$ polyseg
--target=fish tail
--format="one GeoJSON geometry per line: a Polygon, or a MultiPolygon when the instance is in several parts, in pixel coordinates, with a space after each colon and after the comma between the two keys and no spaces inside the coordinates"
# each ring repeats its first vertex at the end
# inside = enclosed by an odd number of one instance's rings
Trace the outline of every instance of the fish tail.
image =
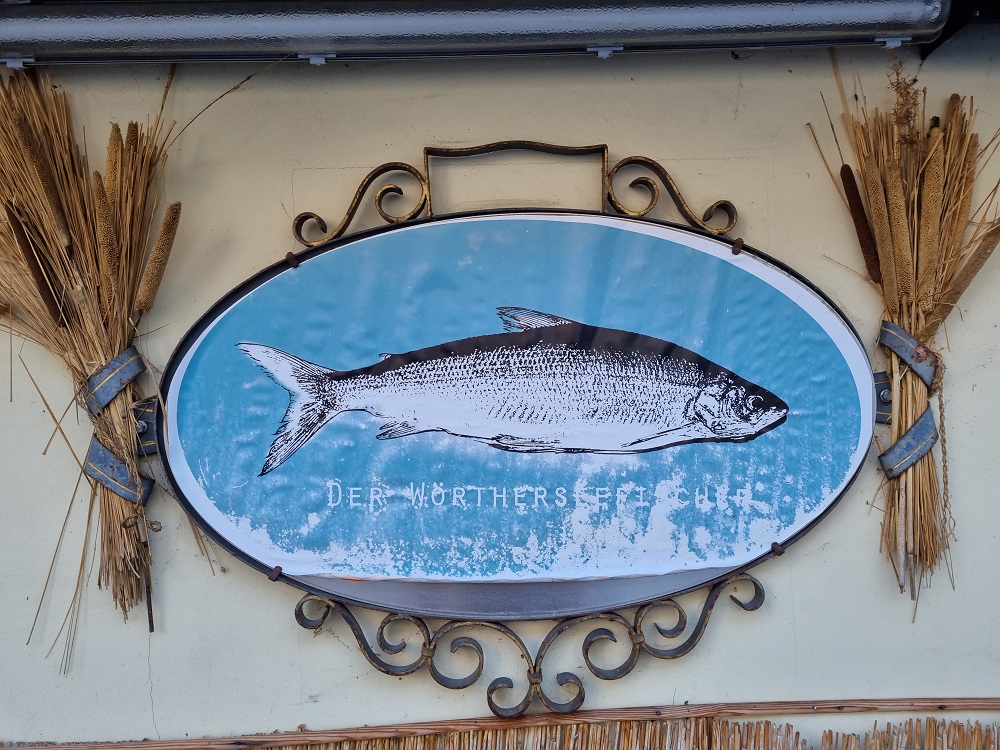
{"type": "Polygon", "coordinates": [[[240,343],[237,347],[252,359],[278,384],[289,391],[290,401],[260,474],[262,476],[277,468],[307,442],[334,416],[341,411],[331,385],[334,371],[306,361],[275,348],[251,343],[240,343]]]}

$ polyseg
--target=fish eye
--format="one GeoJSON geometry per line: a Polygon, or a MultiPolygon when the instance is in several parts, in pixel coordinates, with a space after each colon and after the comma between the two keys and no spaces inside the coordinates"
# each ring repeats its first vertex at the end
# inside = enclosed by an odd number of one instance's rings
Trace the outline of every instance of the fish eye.
{"type": "Polygon", "coordinates": [[[742,419],[748,420],[753,418],[757,413],[763,409],[765,402],[764,398],[758,395],[752,395],[752,396],[739,400],[735,405],[736,410],[742,419]]]}

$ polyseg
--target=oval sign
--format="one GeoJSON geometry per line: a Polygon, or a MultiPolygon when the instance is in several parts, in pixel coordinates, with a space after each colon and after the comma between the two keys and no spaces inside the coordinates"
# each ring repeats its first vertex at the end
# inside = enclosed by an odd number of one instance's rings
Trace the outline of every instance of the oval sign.
{"type": "Polygon", "coordinates": [[[212,535],[261,570],[280,569],[296,585],[382,608],[430,614],[528,618],[597,610],[665,596],[710,582],[754,563],[800,535],[843,494],[861,466],[873,434],[874,388],[865,350],[847,321],[823,295],[783,266],[749,249],[735,254],[729,242],[666,225],[596,215],[524,213],[481,215],[423,222],[368,234],[304,254],[297,268],[282,263],[250,280],[214,307],[185,338],[166,369],[162,454],[177,492],[212,535]]]}

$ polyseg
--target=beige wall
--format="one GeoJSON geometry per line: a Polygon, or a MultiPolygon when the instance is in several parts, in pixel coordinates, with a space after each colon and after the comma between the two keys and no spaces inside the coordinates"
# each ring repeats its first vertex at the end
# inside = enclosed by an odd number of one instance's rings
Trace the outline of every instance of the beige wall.
{"type": "MultiPolygon", "coordinates": [[[[220,295],[297,247],[290,234],[291,216],[308,209],[338,221],[366,170],[385,161],[419,162],[424,145],[469,145],[514,137],[575,145],[607,142],[613,160],[639,153],[663,162],[696,208],[729,197],[741,211],[736,235],[797,269],[835,299],[869,343],[875,339],[879,315],[875,290],[863,281],[857,240],[804,125],[811,120],[833,154],[819,92],[838,98],[825,50],[720,52],[590,58],[283,65],[269,68],[201,115],[172,148],[163,197],[185,204],[176,249],[141,345],[151,361],[162,366],[179,338],[220,295]]],[[[486,715],[485,687],[495,675],[524,675],[509,651],[491,656],[481,684],[457,693],[437,686],[425,672],[399,680],[371,670],[341,622],[316,637],[298,627],[291,616],[299,594],[214,549],[215,574],[199,551],[187,520],[174,500],[158,494],[147,510],[164,528],[152,537],[157,633],[149,635],[141,611],[125,623],[90,575],[68,677],[60,675],[61,640],[48,658],[71,593],[83,531],[84,503],[75,505],[52,587],[31,643],[25,644],[75,477],[74,462],[58,439],[43,457],[52,422],[20,362],[22,357],[54,410],[61,411],[73,396],[69,379],[46,353],[29,344],[0,341],[0,740],[51,741],[202,737],[311,727],[317,729],[486,715]]],[[[587,676],[587,708],[755,700],[999,695],[1000,677],[995,573],[1000,557],[995,449],[1000,402],[995,396],[1000,335],[1000,263],[993,261],[977,279],[948,328],[945,387],[951,487],[957,524],[953,555],[956,589],[942,572],[922,595],[915,624],[910,599],[897,593],[892,573],[878,551],[879,511],[869,509],[880,478],[873,455],[841,505],[786,554],[753,570],[768,590],[764,609],[746,614],[723,602],[700,648],[675,663],[643,658],[632,676],[617,682],[596,681],[583,667],[577,640],[549,658],[550,673],[567,669],[587,676]]],[[[531,204],[597,207],[594,172],[560,159],[527,155],[521,176],[507,167],[515,157],[440,172],[438,208],[466,209],[474,199],[507,205],[529,190],[531,204]]],[[[159,104],[166,68],[137,66],[58,69],[95,152],[110,122],[144,117],[159,104]]],[[[1000,71],[995,30],[970,30],[934,54],[919,70],[933,108],[942,110],[952,90],[975,96],[982,134],[1000,128],[1000,71]]],[[[180,66],[167,109],[181,124],[259,65],[180,66]]],[[[872,103],[885,103],[886,52],[863,48],[839,53],[846,72],[856,66],[872,103]]],[[[842,717],[798,724],[862,730],[871,719],[842,717]]],[[[89,439],[87,425],[70,421],[68,435],[81,456],[89,439]]],[[[535,644],[546,628],[536,623],[518,627],[535,644]]],[[[678,218],[664,200],[656,218],[678,218]]],[[[369,208],[360,225],[378,219],[369,208]]],[[[907,51],[910,71],[920,62],[907,51]]],[[[458,659],[453,675],[470,666],[458,659]]]]}

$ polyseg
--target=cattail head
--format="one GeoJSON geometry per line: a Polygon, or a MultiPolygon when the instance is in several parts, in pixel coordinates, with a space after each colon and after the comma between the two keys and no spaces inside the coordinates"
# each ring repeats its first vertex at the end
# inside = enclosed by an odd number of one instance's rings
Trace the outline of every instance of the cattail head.
{"type": "Polygon", "coordinates": [[[951,130],[959,126],[963,118],[964,104],[964,98],[956,93],[954,93],[950,96],[944,121],[946,130],[951,130]]]}
{"type": "Polygon", "coordinates": [[[990,226],[982,235],[967,261],[951,282],[943,291],[928,318],[923,335],[927,340],[932,339],[940,325],[956,305],[965,291],[993,253],[1000,244],[1000,220],[990,226]]]}
{"type": "Polygon", "coordinates": [[[101,278],[101,297],[106,315],[110,316],[112,308],[118,296],[118,281],[121,257],[113,208],[109,203],[103,179],[98,171],[93,173],[95,196],[98,248],[99,254],[98,258],[101,278]]]}
{"type": "Polygon", "coordinates": [[[869,278],[876,284],[881,285],[882,277],[878,254],[871,228],[866,215],[854,172],[850,165],[843,163],[840,173],[848,204],[869,278]]]}
{"type": "Polygon", "coordinates": [[[135,305],[135,310],[140,316],[148,313],[152,307],[168,261],[178,226],[181,210],[181,205],[178,201],[168,206],[157,237],[141,279],[135,305]]]}
{"type": "Polygon", "coordinates": [[[929,312],[933,305],[940,254],[940,237],[944,191],[944,146],[941,128],[934,128],[929,136],[928,145],[929,150],[921,180],[920,197],[920,222],[917,261],[917,297],[922,310],[929,312]]]}
{"type": "Polygon", "coordinates": [[[124,148],[126,154],[133,155],[136,153],[138,146],[138,123],[133,121],[128,124],[124,148]]]}
{"type": "Polygon", "coordinates": [[[885,187],[888,204],[887,204],[898,293],[901,300],[909,300],[913,298],[914,286],[913,261],[911,247],[911,240],[907,216],[906,202],[900,165],[897,159],[891,158],[886,162],[885,175],[885,187]]]}
{"type": "Polygon", "coordinates": [[[107,197],[113,206],[117,203],[118,195],[119,174],[123,144],[121,129],[118,123],[112,123],[111,131],[109,139],[105,173],[104,177],[107,197]]]}

